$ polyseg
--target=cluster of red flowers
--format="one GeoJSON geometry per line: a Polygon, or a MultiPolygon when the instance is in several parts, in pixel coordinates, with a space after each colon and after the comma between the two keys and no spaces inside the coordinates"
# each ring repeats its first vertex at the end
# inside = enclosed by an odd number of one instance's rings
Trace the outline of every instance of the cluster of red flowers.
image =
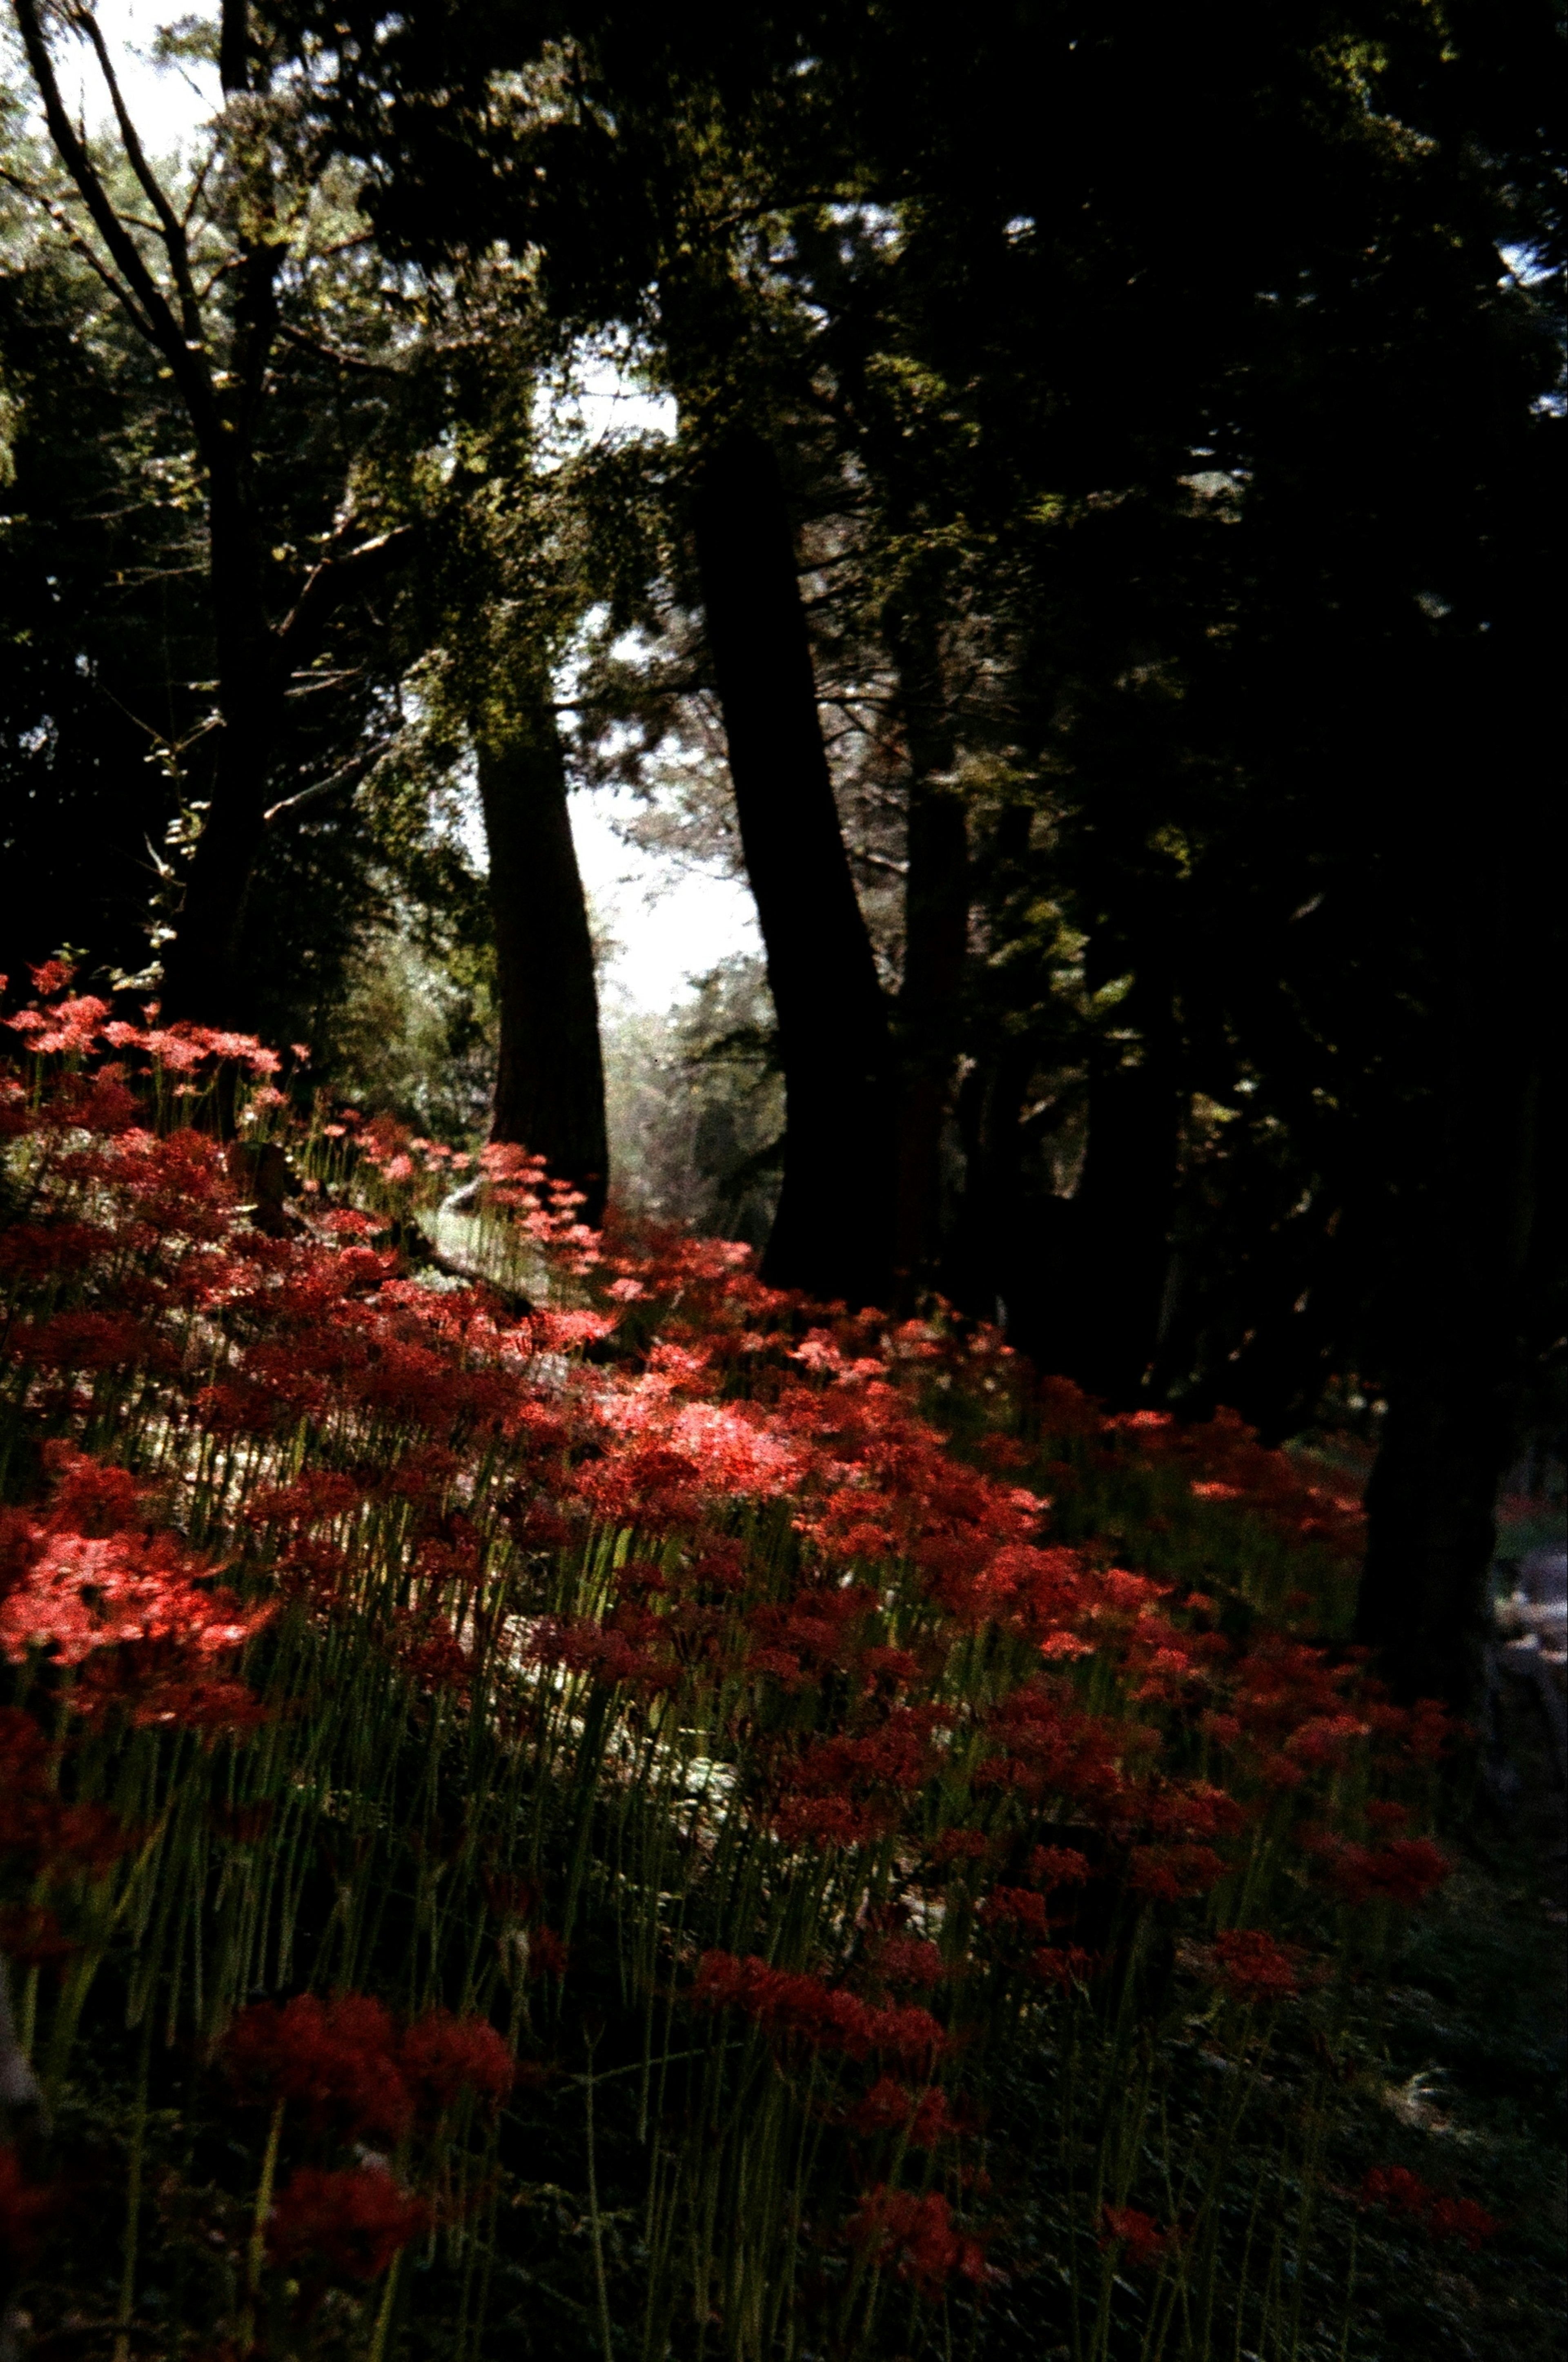
{"type": "Polygon", "coordinates": [[[79,1871],[101,1870],[125,1850],[129,1838],[116,1816],[95,1802],[69,1802],[61,1796],[55,1774],[59,1753],[34,1716],[22,1707],[0,1706],[0,1856],[10,1856],[30,1879],[40,1875],[65,1878],[79,1871]]]}
{"type": "Polygon", "coordinates": [[[968,2127],[954,2114],[946,2093],[935,2085],[918,2092],[883,2074],[851,2111],[848,2121],[856,2131],[867,2135],[900,2134],[916,2148],[932,2149],[944,2140],[958,2136],[968,2127]]]}
{"type": "Polygon", "coordinates": [[[879,2185],[865,2195],[847,2226],[851,2243],[879,2268],[891,2264],[900,2277],[911,2282],[922,2294],[937,2295],[955,2272],[978,2284],[999,2277],[987,2264],[983,2244],[977,2237],[955,2230],[948,2200],[939,2191],[923,2195],[879,2185]]]}
{"type": "Polygon", "coordinates": [[[1437,1846],[1423,1838],[1397,1838],[1378,1849],[1352,1843],[1332,1832],[1308,1829],[1302,1842],[1324,1862],[1334,1888],[1348,1903],[1385,1902],[1405,1908],[1414,1908],[1452,1874],[1452,1863],[1437,1846]]]}
{"type": "Polygon", "coordinates": [[[396,2142],[417,2118],[437,2119],[466,2090],[495,2104],[512,2089],[515,2067],[506,2043],[488,2022],[434,2008],[402,2029],[383,2003],[351,1991],[325,2001],[313,1994],[299,1995],[283,2004],[252,2003],[234,2020],[223,2042],[223,2056],[237,2096],[257,2104],[284,2103],[299,2108],[311,2130],[331,2130],[346,2139],[370,2133],[396,2142]]]}
{"type": "Polygon", "coordinates": [[[1389,2213],[1419,2222],[1434,2239],[1460,2241],[1474,2252],[1496,2235],[1501,2225],[1477,2201],[1441,2196],[1410,2169],[1401,2167],[1372,2169],[1364,2178],[1361,2193],[1363,2204],[1379,2206],[1389,2213]]]}
{"type": "Polygon", "coordinates": [[[797,2040],[818,2049],[840,2051],[857,2059],[878,2055],[911,2067],[928,2066],[947,2049],[947,2040],[936,2018],[919,2006],[881,2007],[809,1975],[780,1970],[756,1957],[740,1958],[713,1949],[702,1955],[690,1997],[701,2007],[737,2009],[771,2037],[783,2041],[797,2040]]]}
{"type": "Polygon", "coordinates": [[[55,1443],[45,1450],[55,1485],[52,1504],[42,1517],[0,1508],[0,1654],[19,1664],[32,1650],[49,1652],[61,1666],[93,1665],[72,1691],[74,1711],[89,1715],[113,1701],[124,1702],[134,1724],[177,1721],[187,1727],[236,1727],[254,1718],[256,1705],[247,1686],[216,1672],[270,1619],[271,1607],[242,1608],[232,1594],[212,1584],[212,1571],[174,1535],[142,1522],[142,1492],[123,1471],[55,1443]]]}
{"type": "Polygon", "coordinates": [[[389,2170],[372,2165],[341,2171],[302,2167],[295,2169],[275,2201],[265,2229],[269,2257],[282,2266],[316,2265],[331,2277],[371,2280],[386,2269],[397,2253],[430,2225],[431,2214],[427,2202],[400,2187],[389,2170]]]}
{"type": "Polygon", "coordinates": [[[1274,1937],[1264,1930],[1237,1928],[1219,1934],[1213,1947],[1218,1980],[1233,1997],[1247,2002],[1279,2000],[1293,1996],[1300,1990],[1297,1967],[1274,1937]]]}
{"type": "MultiPolygon", "coordinates": [[[[61,972],[39,980],[51,1004],[9,1021],[34,1054],[115,1061],[36,1087],[0,1077],[0,1131],[35,1161],[28,1219],[0,1234],[6,1359],[18,1400],[56,1430],[168,1437],[164,1464],[186,1471],[206,1451],[246,1472],[197,1531],[238,1534],[251,1605],[224,1590],[152,1487],[65,1444],[52,1449],[49,1503],[0,1513],[0,1657],[58,1667],[70,1714],[240,1731],[259,1710],[238,1670],[282,1593],[323,1620],[378,1598],[375,1630],[413,1683],[467,1698],[499,1663],[510,1714],[632,1731],[722,1727],[736,1758],[722,1794],[778,1880],[828,1849],[846,1882],[858,1848],[884,1865],[842,1967],[819,1977],[725,1949],[702,1954],[690,1998],[742,2015],[773,2044],[868,2064],[877,2080],[842,2114],[851,2132],[931,2150],[963,2128],[932,2075],[961,2045],[932,2011],[897,1997],[920,1987],[961,2027],[964,1995],[1025,1975],[1047,1996],[1085,1984],[1117,1942],[1112,1889],[1146,1909],[1180,1908],[1221,1888],[1253,1830],[1295,1824],[1347,1900],[1417,1903],[1448,1866],[1385,1799],[1342,1833],[1342,1796],[1437,1755],[1446,1739],[1441,1709],[1391,1705],[1358,1663],[1271,1632],[1231,1642],[1211,1601],[1046,1534],[1051,1503],[1014,1480],[1031,1455],[1011,1433],[990,1432],[972,1465],[922,1409],[923,1386],[1007,1415],[1011,1361],[993,1333],[831,1315],[761,1285],[736,1246],[669,1235],[632,1242],[588,1231],[578,1199],[519,1149],[484,1152],[485,1187],[585,1302],[519,1309],[482,1286],[426,1286],[374,1241],[389,1228],[337,1179],[302,1184],[298,1216],[266,1221],[248,1199],[245,1156],[193,1130],[159,1133],[125,1073],[138,1060],[193,1095],[225,1061],[261,1079],[264,1112],[278,1060],[241,1036],[116,1023],[61,972]],[[935,1908],[885,1899],[889,1864],[935,1908]]],[[[498,2104],[515,2070],[493,2026],[436,2010],[405,2025],[364,1993],[248,2008],[223,2046],[235,2090],[322,2136],[401,2140],[469,2094],[498,2104]]],[[[1226,1416],[1198,1430],[1148,1412],[1117,1421],[1057,1381],[1036,1406],[1048,1431],[1119,1467],[1145,1464],[1199,1500],[1232,1501],[1302,1543],[1347,1548],[1355,1506],[1310,1485],[1226,1416]]],[[[274,2256],[373,2278],[428,2217],[387,2173],[298,2170],[279,2195],[269,2235],[274,2256]]],[[[30,1714],[0,1715],[0,1840],[34,1868],[102,1864],[125,1842],[110,1816],[61,1798],[60,1752],[30,1714]]],[[[953,2228],[945,2198],[880,2187],[861,2202],[850,2236],[922,2290],[988,2273],[977,2240],[953,2228]]],[[[461,1164],[435,1144],[348,1116],[325,1127],[338,1170],[403,1216],[425,1183],[461,1164]]],[[[1239,2002],[1274,2003],[1299,1989],[1294,1957],[1260,1927],[1217,1937],[1211,1974],[1239,2002]]],[[[1123,2261],[1151,2262],[1175,2235],[1128,2207],[1105,2218],[1123,2261]]],[[[562,1938],[533,1926],[527,1965],[562,1974],[562,1938]]]]}

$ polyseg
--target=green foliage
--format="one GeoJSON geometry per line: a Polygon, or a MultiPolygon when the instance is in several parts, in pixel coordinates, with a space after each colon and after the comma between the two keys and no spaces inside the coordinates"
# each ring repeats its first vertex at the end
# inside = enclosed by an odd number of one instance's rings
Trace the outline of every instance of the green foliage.
{"type": "Polygon", "coordinates": [[[759,1250],[766,1242],[776,1198],[783,1107],[765,982],[755,961],[736,961],[702,977],[695,994],[670,1016],[628,1010],[610,1019],[605,1040],[607,1110],[616,1206],[625,1216],[687,1224],[702,1234],[741,1240],[759,1250]]]}

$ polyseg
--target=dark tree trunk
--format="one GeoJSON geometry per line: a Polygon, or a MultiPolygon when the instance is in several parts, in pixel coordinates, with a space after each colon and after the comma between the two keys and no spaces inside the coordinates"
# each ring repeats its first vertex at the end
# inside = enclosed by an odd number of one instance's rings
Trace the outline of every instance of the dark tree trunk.
{"type": "Polygon", "coordinates": [[[504,733],[491,729],[478,735],[478,777],[486,831],[496,940],[500,1049],[491,1139],[522,1144],[544,1158],[551,1174],[569,1180],[585,1195],[582,1219],[597,1226],[603,1215],[608,1166],[603,1081],[592,944],[570,825],[564,764],[553,712],[542,685],[534,685],[514,707],[504,733]]]}
{"type": "Polygon", "coordinates": [[[874,959],[842,838],[820,726],[810,648],[781,480],[773,450],[756,434],[734,428],[705,452],[695,486],[692,518],[710,647],[725,731],[742,844],[764,942],[786,1088],[786,1138],[781,1197],[762,1269],[769,1282],[856,1304],[887,1302],[891,1273],[891,1186],[887,1020],[874,959]]]}
{"type": "Polygon", "coordinates": [[[1124,1063],[1124,1045],[1111,1041],[1096,1046],[1089,1074],[1088,1142],[1081,1176],[1064,1225],[1037,1334],[1028,1339],[1028,1348],[1047,1369],[1068,1375],[1092,1393],[1121,1404],[1137,1400],[1157,1346],[1169,1260],[1180,1135],[1180,1106],[1171,995],[1154,968],[1138,977],[1129,996],[1127,1017],[1140,1037],[1135,1063],[1124,1063]]]}
{"type": "Polygon", "coordinates": [[[265,611],[254,519],[238,480],[224,481],[215,474],[209,491],[209,576],[216,658],[218,725],[207,793],[208,811],[190,865],[175,935],[164,956],[163,1016],[220,1026],[241,1027],[249,1020],[242,988],[241,943],[250,882],[265,840],[268,778],[283,722],[280,646],[265,611]]]}
{"type": "MultiPolygon", "coordinates": [[[[1039,1258],[1038,1229],[1025,1220],[1021,1193],[1024,1102],[1038,1063],[1038,1045],[1027,1028],[1013,1030],[992,1024],[989,1040],[975,1054],[956,1093],[955,1111],[964,1165],[963,1185],[950,1236],[944,1242],[941,1276],[944,1292],[965,1311],[986,1320],[1005,1320],[1010,1336],[1021,1313],[1027,1330],[1039,1258]]],[[[1031,809],[1018,803],[1003,807],[991,837],[972,864],[966,892],[977,886],[1004,901],[1019,877],[1028,851],[1032,822],[1031,809]]]]}
{"type": "Polygon", "coordinates": [[[1488,1621],[1488,1580],[1496,1543],[1495,1509],[1498,1485],[1516,1447],[1525,1363],[1523,1296],[1534,1229],[1540,1069],[1495,1034],[1452,1077],[1443,1144],[1405,1248],[1395,1315],[1397,1334],[1384,1435],[1367,1490],[1368,1541],[1355,1628],[1398,1698],[1434,1694],[1463,1707],[1478,1695],[1488,1621]]]}
{"type": "Polygon", "coordinates": [[[1517,1444],[1531,1366],[1548,1366],[1560,1349],[1562,1273],[1554,1195],[1561,1192],[1562,1117],[1555,1010],[1562,959],[1560,811],[1544,784],[1556,774],[1560,725],[1554,691],[1558,604],[1539,595],[1547,573],[1522,562],[1502,569],[1516,609],[1468,653],[1452,653],[1423,703],[1424,736],[1404,753],[1408,776],[1421,782],[1420,826],[1410,831],[1407,889],[1427,915],[1432,986],[1428,1021],[1446,1046],[1437,1065],[1438,1115],[1414,1137],[1395,1180],[1387,1247],[1387,1420],[1367,1493],[1368,1540],[1356,1627],[1397,1697],[1436,1694],[1462,1707],[1476,1701],[1487,1625],[1497,1487],[1517,1444]]]}
{"type": "Polygon", "coordinates": [[[940,1245],[942,1141],[949,1113],[959,1041],[960,1003],[967,950],[970,886],[966,813],[952,780],[955,744],[934,629],[928,615],[889,631],[900,686],[909,771],[906,857],[904,968],[896,1022],[900,1078],[893,1253],[896,1289],[906,1308],[933,1272],[940,1245]]]}

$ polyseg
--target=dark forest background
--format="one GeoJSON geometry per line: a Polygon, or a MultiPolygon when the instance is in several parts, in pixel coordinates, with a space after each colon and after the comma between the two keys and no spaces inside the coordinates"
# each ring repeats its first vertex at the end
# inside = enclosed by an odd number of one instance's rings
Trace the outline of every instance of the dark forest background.
{"type": "Polygon", "coordinates": [[[938,1294],[1120,1408],[1235,1409],[1272,1441],[1323,1423],[1375,1445],[1361,1628],[1403,1692],[1469,1683],[1504,1473],[1562,1424],[1562,1105],[1553,1057],[1560,970],[1561,15],[1542,0],[1158,10],[1131,6],[684,7],[237,5],[170,27],[162,53],[216,61],[225,105],[195,161],[160,164],[133,129],[87,138],[72,97],[95,31],[85,0],[18,0],[6,132],[0,370],[6,478],[0,597],[0,970],[71,952],[84,988],[312,1047],[319,1078],[454,1145],[523,1139],[588,1193],[751,1239],[778,1284],[908,1312],[938,1294]],[[767,955],[713,974],[675,1019],[602,1021],[568,797],[615,783],[639,795],[643,840],[745,875],[767,955]],[[675,433],[562,438],[561,404],[604,361],[674,407],[675,433]]]}

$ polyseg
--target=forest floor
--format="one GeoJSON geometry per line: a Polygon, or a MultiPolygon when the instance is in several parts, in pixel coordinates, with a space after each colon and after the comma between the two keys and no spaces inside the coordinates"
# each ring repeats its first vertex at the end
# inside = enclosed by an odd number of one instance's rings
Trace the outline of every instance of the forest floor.
{"type": "MultiPolygon", "coordinates": [[[[1546,1719],[1530,1687],[1507,1681],[1500,1707],[1499,1750],[1518,1779],[1512,1801],[1500,1805],[1480,1790],[1456,1800],[1445,1838],[1456,1872],[1410,1926],[1386,1996],[1377,2064],[1357,2078],[1363,2146],[1437,2181],[1452,2151],[1461,2148],[1506,2232],[1493,2249],[1474,2257],[1455,2248],[1442,2260],[1417,2235],[1364,2277],[1352,2353],[1369,2362],[1397,2356],[1429,2356],[1439,2362],[1545,2362],[1568,2351],[1564,2280],[1568,1981],[1568,1809],[1546,1719]]],[[[1379,2224],[1377,2235],[1386,2251],[1399,2248],[1396,2226],[1379,2224]]]]}

